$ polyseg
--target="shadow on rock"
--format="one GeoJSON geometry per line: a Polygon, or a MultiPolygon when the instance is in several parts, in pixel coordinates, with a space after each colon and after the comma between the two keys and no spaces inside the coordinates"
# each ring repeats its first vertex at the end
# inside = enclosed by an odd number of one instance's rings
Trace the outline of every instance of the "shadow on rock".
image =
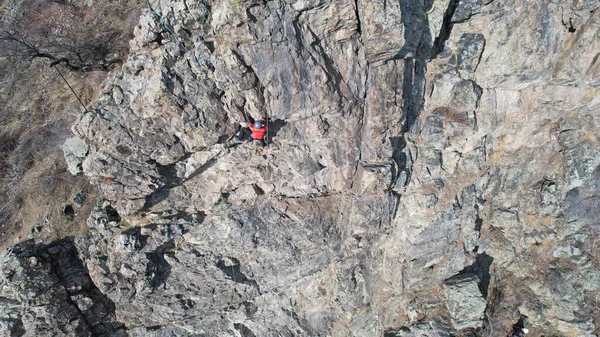
{"type": "Polygon", "coordinates": [[[40,315],[51,318],[50,322],[37,321],[29,325],[16,324],[9,329],[26,333],[44,332],[48,335],[65,334],[64,327],[68,330],[67,335],[125,336],[125,326],[116,320],[114,303],[99,290],[90,278],[88,269],[80,258],[73,238],[69,237],[49,244],[36,244],[31,241],[20,243],[2,254],[3,263],[0,268],[7,275],[22,275],[26,277],[8,277],[6,287],[14,287],[15,292],[19,289],[26,297],[15,298],[9,310],[9,315],[22,323],[22,318],[26,315],[40,315]]]}
{"type": "Polygon", "coordinates": [[[154,290],[161,286],[165,286],[166,282],[171,274],[171,270],[172,268],[166,260],[164,255],[169,251],[175,249],[175,244],[173,240],[171,240],[157,248],[153,253],[146,253],[146,256],[149,261],[146,267],[146,277],[151,288],[154,290]]]}
{"type": "Polygon", "coordinates": [[[281,119],[277,119],[269,123],[268,136],[267,143],[269,144],[273,143],[272,139],[274,138],[283,127],[287,125],[287,122],[281,119]]]}

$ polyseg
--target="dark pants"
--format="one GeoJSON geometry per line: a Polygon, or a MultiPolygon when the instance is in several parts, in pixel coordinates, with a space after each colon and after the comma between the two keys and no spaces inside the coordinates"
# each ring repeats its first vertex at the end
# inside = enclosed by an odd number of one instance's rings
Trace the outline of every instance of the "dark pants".
{"type": "Polygon", "coordinates": [[[252,141],[260,141],[262,147],[264,148],[266,144],[265,143],[264,139],[255,139],[252,137],[252,133],[250,129],[246,127],[244,127],[238,132],[237,136],[241,142],[242,139],[243,141],[244,135],[248,136],[249,140],[252,141]]]}

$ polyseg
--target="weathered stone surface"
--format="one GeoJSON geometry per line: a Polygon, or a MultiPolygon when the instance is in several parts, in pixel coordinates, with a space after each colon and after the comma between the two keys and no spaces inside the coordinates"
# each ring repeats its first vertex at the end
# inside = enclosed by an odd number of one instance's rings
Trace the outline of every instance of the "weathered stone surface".
{"type": "Polygon", "coordinates": [[[414,336],[447,337],[454,336],[455,332],[439,322],[435,321],[429,321],[427,322],[420,322],[409,327],[404,327],[397,331],[389,332],[384,335],[384,337],[410,337],[414,336]]]}
{"type": "MultiPolygon", "coordinates": [[[[521,317],[533,335],[589,336],[597,334],[598,250],[600,179],[599,14],[597,1],[559,2],[440,1],[213,1],[205,9],[202,2],[150,1],[193,55],[184,51],[153,14],[144,10],[131,45],[130,57],[119,72],[109,77],[93,110],[82,115],[73,128],[90,148],[81,167],[108,200],[96,208],[88,220],[92,235],[76,243],[96,288],[115,304],[115,314],[131,335],[310,336],[507,335],[521,317]],[[263,150],[250,143],[232,145],[229,140],[244,121],[243,110],[255,118],[269,118],[268,148],[263,150]],[[442,324],[450,316],[453,326],[442,324]]],[[[72,299],[77,310],[90,310],[94,297],[83,294],[72,299]]]]}
{"type": "Polygon", "coordinates": [[[485,308],[486,302],[478,287],[479,280],[475,274],[463,274],[454,277],[444,282],[444,290],[447,300],[447,306],[452,319],[452,323],[455,329],[460,330],[466,328],[476,328],[481,326],[485,308]]]}
{"type": "MultiPolygon", "coordinates": [[[[473,15],[479,13],[484,2],[484,0],[458,0],[451,20],[453,22],[459,22],[464,21],[468,19],[473,15]]],[[[487,2],[492,2],[488,0],[487,2]]]]}
{"type": "Polygon", "coordinates": [[[88,153],[89,149],[85,142],[80,138],[75,136],[67,139],[64,143],[62,147],[65,159],[67,163],[69,171],[72,175],[76,175],[82,171],[82,162],[88,153]]]}
{"type": "MultiPolygon", "coordinates": [[[[411,40],[410,34],[413,34],[412,30],[405,28],[411,25],[407,22],[403,25],[402,17],[404,16],[404,20],[411,17],[401,8],[403,1],[386,1],[382,0],[372,1],[361,0],[357,2],[359,16],[361,19],[361,26],[363,39],[366,50],[366,57],[369,62],[374,62],[386,60],[396,56],[405,45],[406,40],[411,40]]],[[[415,5],[420,1],[415,1],[415,5]]]]}
{"type": "Polygon", "coordinates": [[[477,68],[485,45],[485,37],[481,34],[474,34],[464,33],[458,42],[457,49],[458,54],[457,57],[457,67],[462,79],[471,79],[473,74],[477,68]]]}
{"type": "Polygon", "coordinates": [[[71,239],[67,239],[50,245],[35,244],[29,240],[1,253],[0,314],[3,318],[1,322],[3,332],[10,336],[38,336],[42,335],[65,336],[126,336],[124,326],[115,320],[114,311],[114,304],[99,291],[92,282],[84,265],[77,257],[77,251],[71,239]]]}

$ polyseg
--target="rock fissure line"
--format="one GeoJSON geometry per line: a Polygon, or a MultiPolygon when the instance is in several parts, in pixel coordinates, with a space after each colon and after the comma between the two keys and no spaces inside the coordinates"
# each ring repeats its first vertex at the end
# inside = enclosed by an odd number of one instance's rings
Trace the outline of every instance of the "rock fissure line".
{"type": "Polygon", "coordinates": [[[447,8],[444,13],[442,25],[439,34],[435,39],[433,43],[432,53],[431,54],[430,59],[434,59],[443,51],[445,43],[450,37],[452,29],[454,25],[452,19],[457,8],[459,4],[460,0],[450,0],[447,8]]]}

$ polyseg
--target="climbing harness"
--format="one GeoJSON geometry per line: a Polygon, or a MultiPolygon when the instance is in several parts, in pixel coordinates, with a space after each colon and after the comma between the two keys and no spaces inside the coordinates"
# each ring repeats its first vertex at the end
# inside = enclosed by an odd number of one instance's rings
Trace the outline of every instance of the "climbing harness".
{"type": "MultiPolygon", "coordinates": [[[[188,49],[185,45],[175,34],[172,30],[166,23],[163,15],[152,7],[149,0],[146,0],[149,9],[155,16],[159,18],[159,22],[163,27],[172,37],[175,41],[185,52],[189,54],[191,58],[195,61],[198,71],[202,73],[202,69],[200,61],[197,56],[188,49]]],[[[201,28],[200,41],[205,41],[203,36],[204,32],[204,27],[206,19],[207,13],[207,5],[206,0],[204,0],[204,10],[203,17],[201,23],[201,28]]]]}
{"type": "MultiPolygon", "coordinates": [[[[192,57],[196,64],[199,71],[202,73],[202,69],[200,61],[198,57],[188,49],[182,41],[178,38],[170,27],[166,23],[163,15],[152,7],[149,0],[146,0],[149,9],[155,16],[159,18],[159,22],[163,27],[173,38],[178,45],[187,53],[192,57]]],[[[199,38],[202,43],[204,40],[204,35],[205,25],[207,14],[207,0],[203,0],[203,17],[201,21],[201,30],[199,38]]],[[[266,127],[267,127],[266,134],[266,146],[269,147],[270,136],[269,135],[269,114],[267,110],[266,127]]],[[[247,115],[244,110],[244,116],[247,122],[250,123],[247,115]]]]}

